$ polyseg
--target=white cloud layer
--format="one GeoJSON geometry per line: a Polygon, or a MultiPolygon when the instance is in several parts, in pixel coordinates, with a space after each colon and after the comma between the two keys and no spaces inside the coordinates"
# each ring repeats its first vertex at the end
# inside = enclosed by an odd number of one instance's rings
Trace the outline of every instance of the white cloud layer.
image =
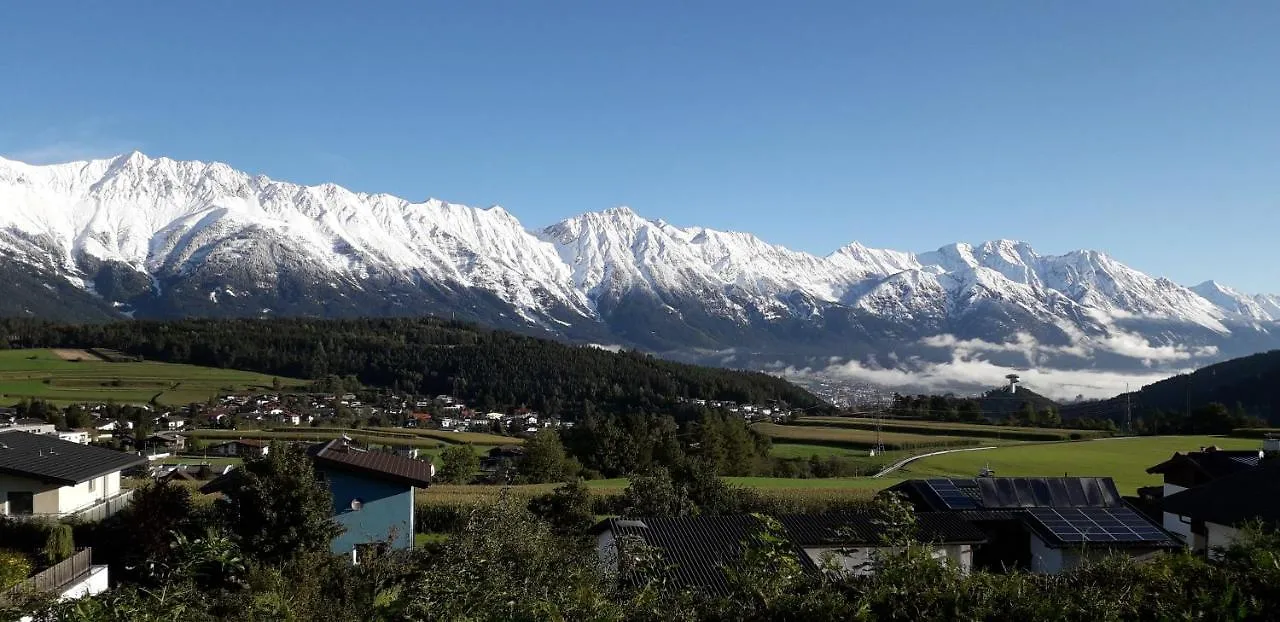
{"type": "MultiPolygon", "coordinates": [[[[1071,399],[1081,395],[1087,398],[1110,398],[1128,389],[1136,389],[1176,374],[1176,371],[1133,374],[1092,370],[1067,370],[1047,368],[1022,369],[1000,365],[978,357],[968,358],[956,352],[951,361],[938,363],[914,359],[905,363],[911,367],[883,367],[874,362],[849,361],[819,370],[821,375],[895,389],[934,393],[956,392],[969,393],[999,385],[1007,374],[1016,373],[1020,375],[1023,383],[1037,392],[1055,399],[1071,399]]],[[[814,370],[787,369],[787,375],[813,374],[814,370]]]]}
{"type": "Polygon", "coordinates": [[[815,374],[895,389],[936,393],[950,392],[967,393],[999,385],[1007,374],[1019,373],[1024,384],[1047,396],[1057,399],[1112,397],[1128,389],[1135,389],[1186,371],[1176,364],[1216,354],[1216,347],[1156,345],[1137,335],[1117,330],[1103,336],[1088,336],[1072,328],[1063,327],[1071,342],[1067,345],[1042,344],[1030,334],[1020,333],[1012,341],[997,343],[976,339],[963,340],[947,333],[922,339],[920,345],[947,350],[951,359],[942,362],[915,357],[904,358],[889,352],[886,365],[874,360],[833,360],[823,369],[787,369],[788,374],[815,374]],[[1067,365],[1063,357],[1078,358],[1083,368],[1091,357],[1104,353],[1130,358],[1140,362],[1151,371],[1137,373],[1088,369],[1067,365]],[[1027,362],[1027,367],[1016,367],[988,360],[996,354],[1020,354],[1027,362]]]}

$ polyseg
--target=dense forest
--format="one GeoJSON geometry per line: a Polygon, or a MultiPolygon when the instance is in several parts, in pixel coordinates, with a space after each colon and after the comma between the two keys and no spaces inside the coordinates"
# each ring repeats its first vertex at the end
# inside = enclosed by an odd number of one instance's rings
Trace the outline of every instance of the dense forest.
{"type": "Polygon", "coordinates": [[[950,395],[922,395],[912,396],[895,394],[889,411],[892,416],[925,420],[1057,428],[1111,430],[1117,429],[1116,422],[1104,417],[1079,416],[1065,419],[1057,403],[1028,389],[1020,389],[1011,393],[1006,387],[989,391],[980,397],[958,397],[950,395]]]}
{"type": "Polygon", "coordinates": [[[1122,421],[1130,411],[1136,426],[1140,420],[1164,429],[1185,425],[1200,411],[1205,412],[1215,404],[1227,406],[1234,418],[1280,424],[1280,351],[1272,351],[1231,360],[1205,367],[1188,374],[1181,374],[1144,387],[1140,390],[1104,401],[1063,407],[1062,417],[1067,418],[1086,413],[1122,421]]]}
{"type": "Polygon", "coordinates": [[[667,361],[637,352],[611,352],[595,347],[570,345],[438,318],[327,320],[298,318],[264,319],[190,320],[166,322],[138,321],[85,325],[72,325],[16,319],[0,320],[0,344],[16,347],[108,348],[153,360],[247,370],[287,377],[317,380],[329,376],[354,376],[363,384],[423,395],[452,394],[485,411],[524,406],[541,412],[577,418],[592,413],[661,412],[685,398],[823,409],[823,401],[782,379],[761,373],[695,366],[667,361]]]}

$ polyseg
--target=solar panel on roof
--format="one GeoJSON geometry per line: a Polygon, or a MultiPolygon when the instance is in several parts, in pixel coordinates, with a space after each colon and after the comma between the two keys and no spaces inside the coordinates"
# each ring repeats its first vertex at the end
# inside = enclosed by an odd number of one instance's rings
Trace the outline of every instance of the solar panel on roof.
{"type": "Polygon", "coordinates": [[[1080,508],[1029,508],[1029,513],[1052,535],[1064,542],[1162,542],[1168,539],[1166,535],[1154,526],[1145,518],[1127,507],[1084,507],[1080,508]]]}
{"type": "Polygon", "coordinates": [[[959,488],[953,481],[946,479],[931,479],[925,481],[931,491],[937,495],[948,509],[957,510],[974,509],[978,506],[971,497],[959,488]]]}

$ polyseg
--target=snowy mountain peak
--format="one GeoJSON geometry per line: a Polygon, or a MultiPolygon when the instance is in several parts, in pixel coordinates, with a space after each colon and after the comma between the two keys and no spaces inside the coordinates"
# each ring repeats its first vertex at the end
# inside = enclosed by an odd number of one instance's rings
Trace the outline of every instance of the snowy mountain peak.
{"type": "MultiPolygon", "coordinates": [[[[106,303],[160,315],[198,313],[253,314],[297,297],[300,313],[330,313],[335,304],[352,312],[399,314],[448,309],[499,322],[526,322],[555,331],[593,330],[623,342],[677,347],[666,334],[683,335],[709,347],[735,347],[776,330],[881,330],[900,335],[923,331],[987,330],[971,336],[998,343],[1028,329],[1096,334],[1117,330],[1123,322],[1151,322],[1224,338],[1238,325],[1260,326],[1280,320],[1280,297],[1245,295],[1213,282],[1189,288],[1139,272],[1100,252],[1083,250],[1058,256],[1040,255],[1027,242],[999,239],[976,244],[957,243],[919,254],[848,244],[823,257],[789,249],[750,234],[648,220],[626,205],[582,214],[532,233],[501,205],[478,209],[433,198],[415,203],[392,195],[356,193],[335,184],[305,186],[245,173],[219,162],[180,161],[133,152],[111,158],[46,166],[0,160],[0,259],[43,268],[106,303]],[[652,325],[618,327],[622,321],[652,325]]],[[[1172,329],[1161,329],[1151,339],[1166,343],[1172,329]]]]}

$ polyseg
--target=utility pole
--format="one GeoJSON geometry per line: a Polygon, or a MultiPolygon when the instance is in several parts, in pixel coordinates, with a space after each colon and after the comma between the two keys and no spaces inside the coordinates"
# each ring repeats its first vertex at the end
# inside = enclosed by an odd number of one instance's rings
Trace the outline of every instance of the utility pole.
{"type": "Polygon", "coordinates": [[[1129,383],[1126,382],[1125,403],[1125,427],[1127,433],[1132,434],[1131,396],[1129,383]]]}

